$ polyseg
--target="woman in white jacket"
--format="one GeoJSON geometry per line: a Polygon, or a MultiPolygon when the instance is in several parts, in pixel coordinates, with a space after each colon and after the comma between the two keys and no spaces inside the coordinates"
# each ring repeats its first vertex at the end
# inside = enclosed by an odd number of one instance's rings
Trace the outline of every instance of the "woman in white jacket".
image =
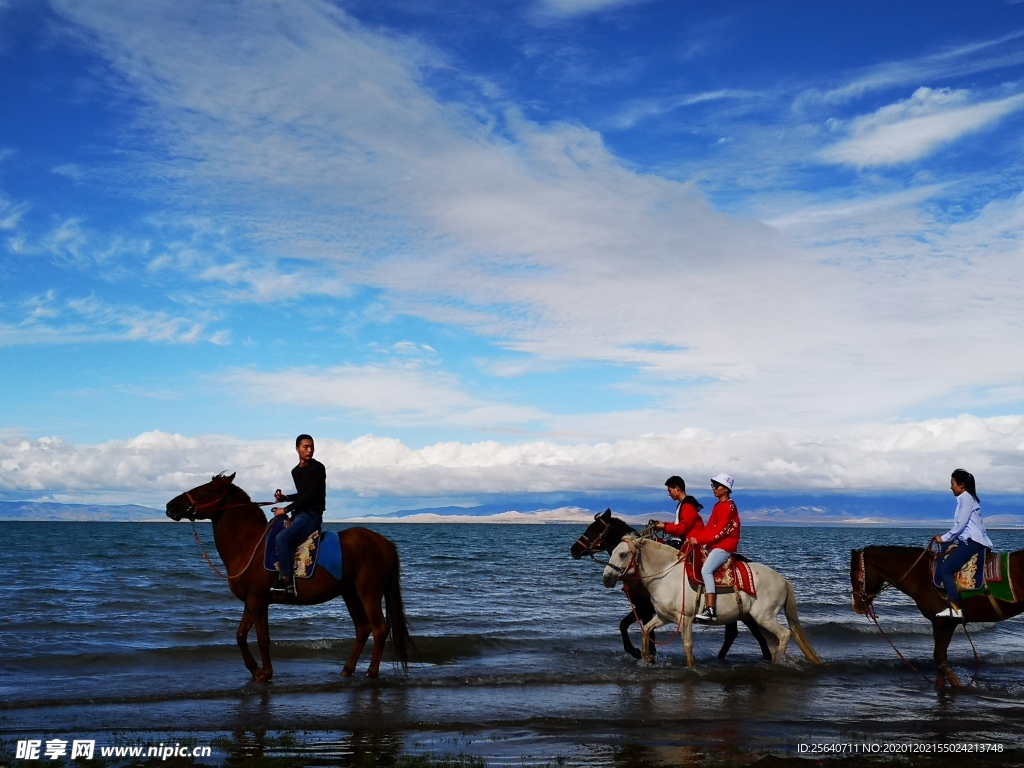
{"type": "Polygon", "coordinates": [[[951,490],[958,500],[953,525],[947,533],[933,536],[933,541],[942,545],[937,570],[948,596],[949,606],[936,617],[961,618],[960,595],[956,587],[955,575],[975,554],[979,555],[978,567],[983,569],[987,550],[993,546],[983,523],[974,475],[959,467],[952,474],[950,484],[951,490]],[[955,542],[957,546],[950,551],[950,545],[955,542]]]}

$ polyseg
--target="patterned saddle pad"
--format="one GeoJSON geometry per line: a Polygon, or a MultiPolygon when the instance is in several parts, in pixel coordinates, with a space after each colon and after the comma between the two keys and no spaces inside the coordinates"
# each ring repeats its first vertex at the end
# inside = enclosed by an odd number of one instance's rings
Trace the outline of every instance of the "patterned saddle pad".
{"type": "MultiPolygon", "coordinates": [[[[322,528],[318,528],[301,544],[295,549],[294,576],[298,578],[311,578],[318,564],[325,569],[336,579],[340,581],[342,576],[340,543],[338,535],[324,534],[322,528]]],[[[276,536],[292,522],[283,515],[274,519],[266,535],[264,566],[268,571],[275,572],[280,570],[277,561],[276,536]]]]}
{"type": "MultiPolygon", "coordinates": [[[[738,590],[756,597],[753,575],[748,563],[742,555],[732,555],[714,574],[716,592],[730,592],[738,590]]],[[[691,585],[696,588],[703,584],[700,571],[708,552],[705,547],[692,546],[685,555],[685,570],[691,585]]]]}
{"type": "MultiPolygon", "coordinates": [[[[978,555],[974,555],[955,575],[955,580],[958,591],[964,596],[974,596],[967,593],[988,591],[995,597],[1009,601],[1015,601],[1014,591],[1008,577],[1008,552],[999,553],[989,551],[983,567],[979,567],[978,555]]],[[[931,566],[933,584],[939,588],[943,587],[936,573],[937,558],[933,556],[931,566]]]]}

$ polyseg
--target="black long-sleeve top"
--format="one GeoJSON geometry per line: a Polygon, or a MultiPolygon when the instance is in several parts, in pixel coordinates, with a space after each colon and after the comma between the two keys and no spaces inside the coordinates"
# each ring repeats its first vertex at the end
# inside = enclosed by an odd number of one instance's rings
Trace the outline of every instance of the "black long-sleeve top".
{"type": "Polygon", "coordinates": [[[315,459],[310,459],[305,466],[297,465],[291,471],[297,493],[283,497],[291,503],[285,509],[291,512],[299,512],[308,511],[322,514],[326,508],[326,473],[324,465],[315,459]]]}

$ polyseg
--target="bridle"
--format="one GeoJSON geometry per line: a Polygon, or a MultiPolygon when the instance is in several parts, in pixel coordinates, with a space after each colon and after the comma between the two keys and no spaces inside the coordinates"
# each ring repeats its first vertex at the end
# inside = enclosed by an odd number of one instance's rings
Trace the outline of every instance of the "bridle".
{"type": "Polygon", "coordinates": [[[196,520],[199,513],[208,511],[217,508],[226,497],[232,488],[230,483],[224,490],[215,500],[200,503],[193,498],[190,491],[186,491],[184,494],[190,505],[186,511],[187,515],[192,522],[196,520]]]}
{"type": "Polygon", "coordinates": [[[229,483],[222,494],[212,501],[202,502],[196,502],[189,490],[183,494],[188,500],[190,505],[186,511],[186,515],[193,522],[196,520],[199,513],[208,511],[219,508],[221,510],[252,505],[261,506],[267,506],[278,502],[273,501],[263,502],[259,502],[249,501],[227,505],[221,505],[221,503],[226,497],[231,490],[233,486],[229,483]]]}
{"type": "Polygon", "coordinates": [[[632,571],[634,576],[643,583],[647,583],[663,576],[682,563],[685,550],[681,550],[679,558],[671,565],[660,572],[643,576],[639,571],[640,547],[638,542],[644,538],[640,535],[633,538],[623,538],[631,554],[630,559],[625,567],[620,567],[610,562],[605,565],[617,573],[620,579],[632,571]]]}
{"type": "Polygon", "coordinates": [[[866,569],[864,549],[858,550],[859,578],[859,589],[852,591],[853,596],[863,602],[866,614],[873,617],[874,613],[872,601],[880,594],[887,589],[904,581],[910,574],[925,555],[929,552],[929,548],[924,548],[921,553],[901,577],[893,581],[886,580],[878,590],[869,595],[866,585],[866,569]]]}
{"type": "Polygon", "coordinates": [[[858,558],[858,573],[859,589],[851,590],[854,598],[859,599],[864,607],[864,612],[870,616],[874,614],[873,601],[879,594],[892,585],[888,582],[883,582],[882,586],[874,593],[868,594],[866,583],[866,567],[863,548],[857,552],[858,558]]]}
{"type": "Polygon", "coordinates": [[[266,506],[276,502],[255,502],[251,501],[226,505],[221,504],[233,487],[230,482],[221,495],[214,500],[200,503],[195,501],[189,490],[184,495],[191,505],[186,512],[191,524],[194,537],[207,564],[217,575],[229,581],[236,579],[244,574],[253,562],[256,554],[264,540],[266,532],[273,523],[273,518],[268,522],[264,531],[257,540],[256,544],[243,568],[235,574],[229,575],[222,573],[213,562],[207,553],[198,534],[195,524],[197,516],[200,512],[206,512],[218,508],[222,511],[226,509],[253,505],[260,506],[266,506]]]}
{"type": "Polygon", "coordinates": [[[601,551],[604,539],[611,527],[610,521],[598,515],[595,521],[603,523],[604,527],[597,533],[590,537],[586,536],[586,532],[577,539],[576,543],[580,545],[584,548],[583,554],[588,556],[596,560],[595,553],[601,551]]]}

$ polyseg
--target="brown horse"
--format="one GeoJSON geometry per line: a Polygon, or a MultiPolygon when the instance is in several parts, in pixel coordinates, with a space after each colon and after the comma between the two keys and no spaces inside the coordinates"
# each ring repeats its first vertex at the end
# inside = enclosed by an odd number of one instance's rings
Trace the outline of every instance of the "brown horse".
{"type": "MultiPolygon", "coordinates": [[[[872,610],[872,601],[888,584],[911,597],[923,615],[933,624],[934,656],[937,674],[936,687],[942,688],[947,680],[955,687],[962,685],[947,663],[947,650],[956,627],[961,623],[959,619],[935,617],[947,606],[946,592],[932,583],[931,563],[934,555],[927,549],[903,546],[868,546],[863,549],[851,551],[852,608],[858,614],[869,614],[872,610]]],[[[1024,601],[1011,603],[983,595],[967,598],[962,605],[964,622],[997,622],[1024,612],[1024,601]]],[[[1009,554],[1010,584],[1024,586],[1024,550],[1009,554]]]]}
{"type": "Polygon", "coordinates": [[[215,476],[211,482],[197,487],[171,500],[166,506],[166,515],[175,521],[205,519],[212,520],[215,545],[227,570],[229,589],[245,606],[235,637],[246,667],[256,681],[269,682],[273,674],[270,652],[268,609],[271,602],[299,605],[320,604],[342,595],[355,626],[357,639],[341,674],[352,675],[367,640],[372,631],[374,646],[367,677],[377,677],[387,638],[391,639],[395,656],[407,672],[408,648],[411,643],[401,594],[398,552],[392,541],[364,528],[349,528],[338,533],[342,551],[343,578],[339,582],[323,568],[317,568],[312,578],[301,580],[297,597],[275,595],[270,592],[278,577],[263,567],[267,520],[260,507],[232,482],[235,474],[215,476]],[[254,624],[262,660],[261,668],[248,648],[248,634],[254,624]],[[383,598],[386,614],[380,609],[383,598]]]}
{"type": "MultiPolygon", "coordinates": [[[[642,651],[636,649],[630,641],[628,630],[638,619],[641,627],[651,620],[655,613],[649,593],[641,581],[634,577],[624,577],[623,589],[635,611],[628,612],[620,622],[619,627],[624,650],[636,659],[650,660],[656,653],[653,630],[649,634],[642,634],[642,651]]],[[[596,553],[603,551],[610,554],[626,535],[637,532],[624,521],[613,516],[610,509],[595,516],[594,521],[570,548],[570,555],[577,560],[586,555],[592,556],[596,553]]],[[[745,616],[743,620],[759,644],[763,658],[771,662],[772,656],[768,644],[757,623],[745,616]]],[[[725,625],[725,636],[722,647],[718,654],[720,660],[725,658],[738,634],[736,621],[725,625]]]]}

